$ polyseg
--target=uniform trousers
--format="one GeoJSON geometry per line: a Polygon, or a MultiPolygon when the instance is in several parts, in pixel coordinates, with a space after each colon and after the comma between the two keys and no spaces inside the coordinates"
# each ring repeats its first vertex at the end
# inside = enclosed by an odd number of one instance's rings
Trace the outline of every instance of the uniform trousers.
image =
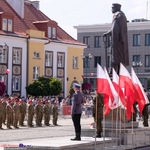
{"type": "Polygon", "coordinates": [[[81,114],[72,114],[72,119],[74,126],[76,134],[77,133],[81,133],[81,127],[80,122],[81,114]]]}

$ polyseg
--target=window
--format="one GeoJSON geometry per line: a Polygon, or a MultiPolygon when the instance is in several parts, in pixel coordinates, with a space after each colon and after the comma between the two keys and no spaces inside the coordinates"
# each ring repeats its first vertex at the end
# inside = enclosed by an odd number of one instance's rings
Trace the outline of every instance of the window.
{"type": "Polygon", "coordinates": [[[77,69],[77,57],[73,56],[73,68],[76,69],[77,69]]]}
{"type": "Polygon", "coordinates": [[[145,58],[145,67],[150,67],[150,55],[146,55],[145,58]]]}
{"type": "Polygon", "coordinates": [[[90,37],[87,36],[83,37],[83,43],[87,45],[89,49],[90,46],[89,43],[89,38],[90,37]]]}
{"type": "Polygon", "coordinates": [[[38,52],[34,52],[34,58],[38,59],[39,57],[40,59],[40,53],[38,52]]]}
{"type": "Polygon", "coordinates": [[[100,56],[96,56],[94,59],[94,67],[96,68],[97,67],[97,63],[101,65],[101,57],[100,56]]]}
{"type": "Polygon", "coordinates": [[[1,81],[5,82],[6,85],[6,77],[7,76],[0,76],[0,81],[1,81]]]}
{"type": "Polygon", "coordinates": [[[1,46],[0,49],[0,63],[6,63],[6,57],[7,53],[6,55],[6,49],[3,49],[1,46]]]}
{"type": "Polygon", "coordinates": [[[12,20],[8,19],[8,31],[11,32],[12,32],[12,20]]]}
{"type": "Polygon", "coordinates": [[[90,60],[88,56],[86,56],[83,60],[83,67],[85,68],[89,68],[90,66],[90,60]]]}
{"type": "Polygon", "coordinates": [[[133,37],[133,46],[140,46],[140,34],[134,34],[133,37]]]}
{"type": "Polygon", "coordinates": [[[3,21],[2,30],[7,31],[7,19],[3,19],[3,21]]]}
{"type": "Polygon", "coordinates": [[[100,36],[95,36],[94,39],[94,47],[96,48],[100,47],[100,36]]]}
{"type": "Polygon", "coordinates": [[[13,54],[13,63],[16,64],[20,64],[21,52],[19,49],[14,49],[13,54]]]}
{"type": "Polygon", "coordinates": [[[20,91],[20,77],[13,77],[13,91],[20,91]]]}
{"type": "Polygon", "coordinates": [[[52,65],[52,53],[48,52],[46,52],[45,60],[46,66],[51,67],[52,65]]]}
{"type": "Polygon", "coordinates": [[[48,37],[51,38],[51,27],[48,27],[48,37]]]}
{"type": "Polygon", "coordinates": [[[150,34],[145,34],[145,44],[146,46],[150,46],[150,34]]]}
{"type": "Polygon", "coordinates": [[[39,67],[33,67],[33,80],[38,80],[39,76],[39,67]]]}
{"type": "Polygon", "coordinates": [[[138,63],[136,62],[140,62],[140,55],[134,55],[133,58],[133,62],[138,63]]]}
{"type": "Polygon", "coordinates": [[[63,65],[64,61],[63,58],[63,54],[58,54],[58,60],[57,64],[58,62],[58,67],[64,67],[64,63],[63,65]]]}
{"type": "Polygon", "coordinates": [[[52,38],[56,38],[56,28],[53,28],[53,33],[52,38]]]}

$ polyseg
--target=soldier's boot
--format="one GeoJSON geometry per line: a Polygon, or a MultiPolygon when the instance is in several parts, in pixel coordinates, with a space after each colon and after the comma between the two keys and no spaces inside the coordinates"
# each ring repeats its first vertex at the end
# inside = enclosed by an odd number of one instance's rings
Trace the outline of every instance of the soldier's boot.
{"type": "Polygon", "coordinates": [[[76,133],[76,137],[73,139],[70,140],[74,141],[81,141],[81,134],[80,133],[76,133]]]}
{"type": "MultiPolygon", "coordinates": [[[[97,131],[96,138],[101,138],[101,132],[97,131]]],[[[92,137],[95,138],[95,136],[92,137]]]]}

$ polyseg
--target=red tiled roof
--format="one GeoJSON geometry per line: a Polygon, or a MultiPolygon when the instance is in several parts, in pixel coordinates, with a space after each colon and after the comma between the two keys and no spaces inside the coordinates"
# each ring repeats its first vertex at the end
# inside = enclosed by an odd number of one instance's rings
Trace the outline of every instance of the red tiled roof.
{"type": "MultiPolygon", "coordinates": [[[[32,23],[35,22],[46,22],[51,19],[48,17],[43,13],[39,10],[38,10],[31,4],[27,2],[31,2],[29,0],[25,0],[25,1],[29,1],[24,3],[24,18],[21,18],[13,9],[6,1],[7,0],[0,0],[0,12],[8,12],[12,14],[13,14],[14,18],[14,33],[12,33],[11,32],[11,35],[25,37],[27,36],[25,32],[26,32],[26,29],[31,29],[38,30],[36,26],[32,23]]],[[[60,27],[58,25],[57,30],[57,39],[53,41],[73,44],[86,45],[78,41],[73,38],[68,34],[60,27]]],[[[10,34],[10,33],[5,33],[7,32],[0,31],[0,35],[1,34],[7,35],[10,34]]]]}

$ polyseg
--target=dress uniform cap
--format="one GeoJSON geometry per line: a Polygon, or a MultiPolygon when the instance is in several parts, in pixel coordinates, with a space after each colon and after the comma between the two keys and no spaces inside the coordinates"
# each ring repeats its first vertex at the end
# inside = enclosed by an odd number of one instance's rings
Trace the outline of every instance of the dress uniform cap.
{"type": "Polygon", "coordinates": [[[79,84],[75,83],[74,82],[73,87],[80,88],[82,86],[79,84]]]}
{"type": "Polygon", "coordinates": [[[118,3],[114,3],[113,2],[112,7],[116,7],[121,8],[121,5],[118,3]]]}

